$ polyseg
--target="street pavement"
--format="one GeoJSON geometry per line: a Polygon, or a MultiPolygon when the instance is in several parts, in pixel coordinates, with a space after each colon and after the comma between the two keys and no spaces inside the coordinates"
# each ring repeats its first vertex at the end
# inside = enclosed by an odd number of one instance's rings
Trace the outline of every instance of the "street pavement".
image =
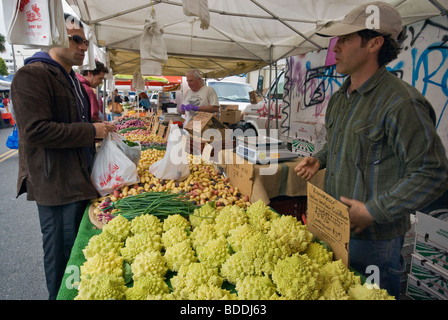
{"type": "Polygon", "coordinates": [[[26,200],[26,194],[16,198],[16,189],[18,166],[18,159],[17,150],[13,150],[6,147],[6,139],[13,129],[9,128],[0,128],[0,254],[0,300],[48,300],[48,293],[46,288],[43,264],[42,238],[36,204],[26,200]]]}

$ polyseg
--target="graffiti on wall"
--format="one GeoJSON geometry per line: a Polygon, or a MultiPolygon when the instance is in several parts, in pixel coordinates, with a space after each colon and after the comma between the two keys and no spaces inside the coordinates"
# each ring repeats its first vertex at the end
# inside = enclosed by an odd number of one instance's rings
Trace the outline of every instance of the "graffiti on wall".
{"type": "MultiPolygon", "coordinates": [[[[448,22],[448,16],[440,16],[408,26],[402,52],[388,67],[389,70],[418,89],[432,103],[437,115],[437,129],[448,151],[448,22]]],[[[285,82],[284,103],[282,112],[281,131],[283,135],[292,135],[293,124],[297,122],[323,124],[326,107],[331,96],[343,84],[344,76],[337,73],[334,66],[325,66],[327,51],[323,50],[299,56],[288,58],[285,70],[285,82]]]]}

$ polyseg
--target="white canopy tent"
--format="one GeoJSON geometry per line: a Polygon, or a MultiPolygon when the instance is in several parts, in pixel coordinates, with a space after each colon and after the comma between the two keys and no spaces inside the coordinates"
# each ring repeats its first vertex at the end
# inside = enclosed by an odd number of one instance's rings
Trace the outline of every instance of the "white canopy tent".
{"type": "MultiPolygon", "coordinates": [[[[280,59],[322,49],[327,47],[329,39],[317,36],[316,32],[329,21],[342,19],[350,10],[360,4],[372,1],[365,0],[208,0],[210,24],[207,29],[202,29],[199,17],[185,16],[182,5],[182,0],[133,0],[129,1],[105,0],[66,0],[80,18],[94,30],[99,46],[106,47],[109,52],[110,62],[113,72],[130,74],[140,70],[140,39],[146,20],[154,9],[158,20],[163,29],[163,36],[169,61],[162,65],[162,74],[167,76],[174,75],[184,75],[187,70],[197,67],[206,77],[217,78],[249,72],[274,63],[280,59]]],[[[386,0],[400,11],[405,25],[442,14],[446,14],[448,10],[448,0],[386,0]]]]}

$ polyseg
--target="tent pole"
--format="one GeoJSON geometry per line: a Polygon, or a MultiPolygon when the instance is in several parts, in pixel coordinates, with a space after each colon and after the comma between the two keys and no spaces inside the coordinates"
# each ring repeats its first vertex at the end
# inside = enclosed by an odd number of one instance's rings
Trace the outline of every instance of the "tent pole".
{"type": "MultiPolygon", "coordinates": [[[[107,80],[105,79],[103,79],[103,98],[102,96],[103,101],[102,108],[103,120],[106,121],[108,120],[107,116],[105,111],[107,102],[106,92],[107,86],[107,80]]],[[[98,91],[97,91],[98,93],[100,92],[98,91]]]]}
{"type": "Polygon", "coordinates": [[[270,136],[270,126],[271,108],[270,110],[271,105],[271,101],[272,99],[271,94],[272,74],[272,54],[273,48],[271,45],[270,49],[269,66],[269,78],[268,97],[268,111],[267,130],[267,134],[266,134],[269,139],[270,136]]]}
{"type": "MultiPolygon", "coordinates": [[[[278,116],[278,80],[278,75],[277,60],[275,63],[275,78],[277,83],[276,84],[275,95],[276,109],[275,109],[276,125],[277,133],[278,133],[279,129],[278,116]]],[[[279,137],[279,135],[277,134],[277,140],[279,137]]]]}

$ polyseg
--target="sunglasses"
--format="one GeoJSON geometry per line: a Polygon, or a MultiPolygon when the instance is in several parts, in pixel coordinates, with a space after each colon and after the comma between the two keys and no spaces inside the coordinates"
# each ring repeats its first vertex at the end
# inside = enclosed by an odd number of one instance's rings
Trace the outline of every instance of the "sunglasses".
{"type": "Polygon", "coordinates": [[[80,36],[76,35],[69,35],[68,38],[73,41],[77,44],[79,45],[82,44],[86,45],[88,47],[90,42],[88,41],[90,40],[85,39],[80,36]]]}

